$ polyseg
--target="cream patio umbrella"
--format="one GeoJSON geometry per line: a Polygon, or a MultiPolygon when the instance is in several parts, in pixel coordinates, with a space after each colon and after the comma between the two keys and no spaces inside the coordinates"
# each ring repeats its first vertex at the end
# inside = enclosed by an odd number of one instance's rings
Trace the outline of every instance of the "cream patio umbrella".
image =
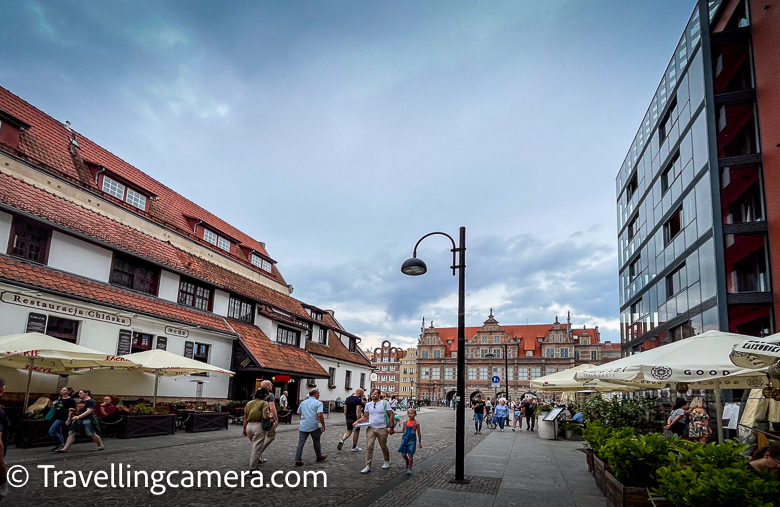
{"type": "Polygon", "coordinates": [[[122,356],[124,358],[140,365],[144,372],[155,375],[155,382],[153,407],[155,407],[157,398],[159,379],[160,376],[180,376],[201,373],[216,373],[233,376],[234,372],[206,363],[185,357],[163,350],[156,349],[122,356]]]}
{"type": "Polygon", "coordinates": [[[774,365],[780,361],[780,333],[760,339],[756,338],[743,341],[734,345],[729,357],[734,364],[743,368],[758,369],[774,365]]]}
{"type": "Polygon", "coordinates": [[[48,335],[37,333],[26,333],[0,337],[0,365],[13,368],[27,370],[28,374],[24,405],[25,410],[29,402],[30,385],[33,372],[52,374],[72,374],[76,369],[97,368],[135,368],[139,366],[130,359],[109,354],[68,342],[48,335]]]}
{"type": "Polygon", "coordinates": [[[547,392],[574,392],[584,390],[594,390],[603,392],[618,391],[628,391],[633,389],[629,386],[610,383],[599,380],[575,380],[575,374],[591,369],[594,365],[586,364],[578,366],[544,376],[530,381],[530,387],[547,392]]]}
{"type": "MultiPolygon", "coordinates": [[[[734,380],[733,374],[738,370],[729,357],[734,346],[742,342],[748,337],[741,335],[716,331],[708,332],[665,345],[606,364],[576,373],[576,380],[588,380],[597,379],[617,383],[626,382],[630,384],[650,382],[681,383],[692,385],[713,381],[712,387],[701,387],[715,389],[716,407],[718,418],[722,413],[721,388],[726,387],[724,377],[729,377],[729,382],[734,380]]],[[[750,374],[744,379],[747,385],[752,387],[751,382],[759,382],[761,375],[750,374]]],[[[723,440],[722,432],[719,432],[719,443],[723,440]]],[[[728,388],[735,388],[729,384],[728,388]]]]}

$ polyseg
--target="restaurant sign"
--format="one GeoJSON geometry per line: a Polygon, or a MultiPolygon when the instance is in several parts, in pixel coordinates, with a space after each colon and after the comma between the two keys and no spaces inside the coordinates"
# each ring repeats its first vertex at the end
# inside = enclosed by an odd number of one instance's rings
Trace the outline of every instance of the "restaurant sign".
{"type": "Polygon", "coordinates": [[[8,291],[3,291],[0,295],[0,301],[10,304],[67,315],[74,317],[94,320],[124,326],[132,326],[131,319],[117,314],[58,302],[8,291]]]}
{"type": "Polygon", "coordinates": [[[170,326],[165,326],[165,333],[169,335],[174,336],[186,338],[189,336],[189,332],[187,329],[183,329],[170,326]]]}

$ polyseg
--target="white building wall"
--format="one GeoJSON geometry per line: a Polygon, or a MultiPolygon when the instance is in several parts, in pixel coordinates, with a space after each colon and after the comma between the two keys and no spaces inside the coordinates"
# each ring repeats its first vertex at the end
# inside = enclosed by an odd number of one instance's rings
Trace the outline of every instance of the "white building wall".
{"type": "Polygon", "coordinates": [[[113,252],[109,250],[57,231],[53,231],[48,262],[49,267],[102,282],[108,284],[113,256],[113,252]]]}
{"type": "Polygon", "coordinates": [[[215,290],[213,304],[213,313],[223,316],[227,316],[228,312],[229,294],[223,291],[219,290],[215,290]]]}
{"type": "MultiPolygon", "coordinates": [[[[316,388],[320,390],[320,400],[324,402],[331,401],[335,401],[339,396],[343,401],[360,387],[360,373],[365,373],[365,383],[364,390],[368,391],[370,387],[370,374],[373,369],[368,366],[362,366],[352,363],[348,363],[332,358],[311,354],[323,368],[328,373],[330,368],[336,368],[336,388],[332,389],[328,387],[329,379],[315,379],[316,388]],[[351,389],[346,389],[346,370],[352,371],[351,389]]],[[[307,387],[306,382],[301,382],[299,396],[301,400],[306,398],[311,387],[307,387]]]]}
{"type": "MultiPolygon", "coordinates": [[[[22,289],[0,283],[0,335],[25,333],[29,313],[36,313],[79,321],[77,344],[110,354],[117,354],[120,329],[152,334],[156,337],[167,336],[167,351],[183,356],[186,341],[210,345],[208,363],[229,370],[234,337],[219,333],[117,310],[22,289]],[[49,302],[84,311],[85,316],[91,310],[97,310],[105,315],[121,317],[130,321],[119,324],[49,310],[40,306],[24,305],[14,299],[13,294],[20,295],[20,299],[44,303],[49,302]],[[167,332],[166,328],[175,327],[178,333],[167,332]],[[189,334],[185,338],[176,334],[189,334]]],[[[153,376],[136,372],[115,371],[87,372],[69,377],[68,384],[76,388],[87,388],[92,390],[94,395],[112,395],[151,398],[154,392],[153,376]]],[[[210,374],[210,377],[188,376],[160,379],[158,396],[185,399],[195,399],[196,384],[190,380],[204,380],[203,398],[227,398],[229,377],[219,374],[210,374]]],[[[56,393],[57,375],[34,374],[32,392],[56,393]]],[[[26,384],[26,375],[19,376],[16,370],[0,369],[0,376],[7,376],[8,392],[23,392],[26,384]]]]}
{"type": "Polygon", "coordinates": [[[12,215],[4,212],[0,212],[0,245],[8,245],[10,237],[10,233],[12,221],[12,215]]]}
{"type": "Polygon", "coordinates": [[[178,297],[180,281],[180,275],[165,270],[161,270],[158,292],[158,296],[162,299],[176,303],[178,301],[178,297]]]}

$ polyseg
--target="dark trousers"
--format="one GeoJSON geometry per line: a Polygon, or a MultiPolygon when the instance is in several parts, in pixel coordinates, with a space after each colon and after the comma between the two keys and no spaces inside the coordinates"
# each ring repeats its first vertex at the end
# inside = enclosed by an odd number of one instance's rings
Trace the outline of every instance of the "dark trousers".
{"type": "Polygon", "coordinates": [[[526,418],[526,425],[527,429],[529,429],[533,430],[535,425],[535,414],[531,414],[533,415],[527,415],[526,418]]]}
{"type": "Polygon", "coordinates": [[[313,443],[315,454],[318,459],[322,456],[320,442],[321,435],[322,433],[320,429],[310,432],[299,431],[299,439],[295,459],[296,462],[301,462],[303,449],[307,439],[311,436],[313,443]]]}

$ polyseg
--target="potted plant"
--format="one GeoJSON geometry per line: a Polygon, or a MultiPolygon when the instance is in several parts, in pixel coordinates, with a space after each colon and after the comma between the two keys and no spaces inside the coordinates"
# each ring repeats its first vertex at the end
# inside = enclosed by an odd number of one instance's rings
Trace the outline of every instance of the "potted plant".
{"type": "Polygon", "coordinates": [[[583,435],[583,427],[577,423],[566,422],[561,425],[561,428],[565,431],[566,439],[576,441],[580,441],[584,440],[583,435]]]}
{"type": "Polygon", "coordinates": [[[330,384],[329,382],[328,387],[328,388],[333,389],[337,388],[338,387],[334,384],[330,384]]]}
{"type": "Polygon", "coordinates": [[[769,419],[765,417],[760,417],[756,419],[756,425],[758,430],[767,432],[768,430],[769,432],[769,419]]]}

